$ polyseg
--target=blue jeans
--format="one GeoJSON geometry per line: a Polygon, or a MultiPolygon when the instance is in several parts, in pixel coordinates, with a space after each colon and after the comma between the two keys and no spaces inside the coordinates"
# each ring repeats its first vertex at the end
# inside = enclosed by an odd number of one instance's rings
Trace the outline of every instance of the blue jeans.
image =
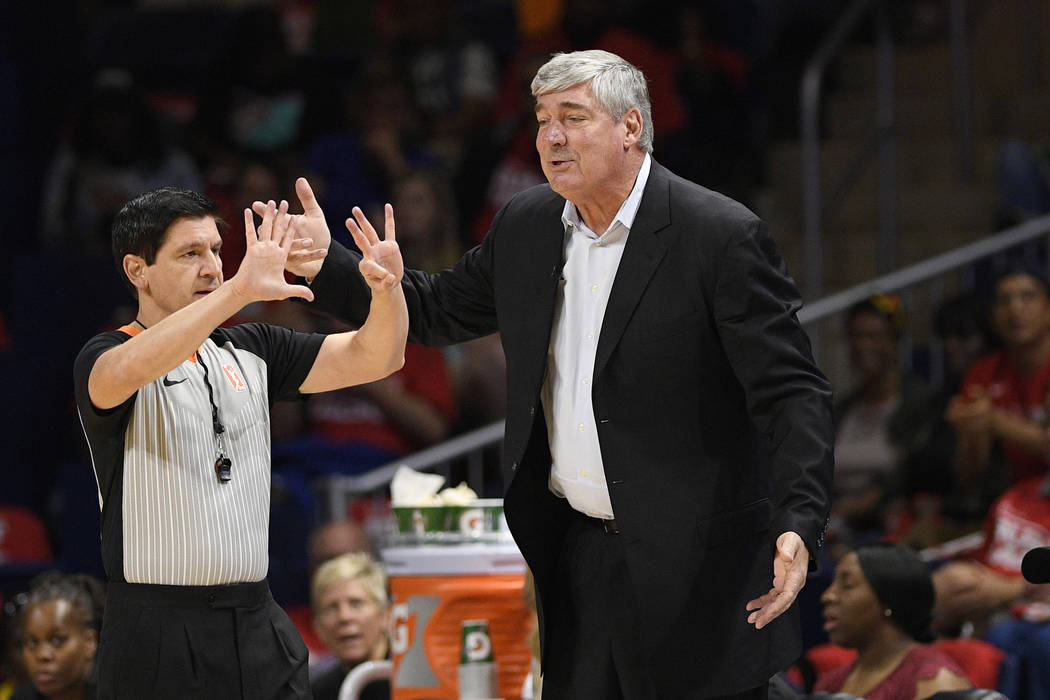
{"type": "Polygon", "coordinates": [[[1050,698],[1050,623],[1034,623],[1023,620],[1012,620],[992,627],[985,635],[986,640],[1015,657],[1019,663],[1015,664],[1004,663],[1000,675],[999,690],[1013,700],[1050,698]]]}

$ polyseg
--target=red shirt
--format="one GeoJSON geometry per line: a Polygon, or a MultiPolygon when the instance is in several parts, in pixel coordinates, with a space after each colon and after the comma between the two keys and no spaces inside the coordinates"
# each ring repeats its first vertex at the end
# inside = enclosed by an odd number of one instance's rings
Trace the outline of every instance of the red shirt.
{"type": "MultiPolygon", "coordinates": [[[[356,443],[382,449],[394,454],[407,454],[421,446],[415,445],[393,425],[387,421],[381,409],[365,397],[352,388],[312,395],[306,407],[311,433],[338,444],[356,443]]],[[[442,352],[437,349],[408,343],[405,350],[405,363],[403,368],[383,381],[399,382],[404,390],[428,402],[448,418],[450,423],[455,421],[457,410],[450,374],[442,352]]]]}
{"type": "MultiPolygon", "coordinates": [[[[994,405],[1022,417],[1042,425],[1046,423],[1046,403],[1050,388],[1050,361],[1032,375],[1022,376],[1017,373],[1004,351],[996,351],[980,358],[967,373],[960,393],[966,396],[970,388],[976,386],[983,387],[994,405]]],[[[1036,456],[1016,446],[1004,441],[1002,448],[1011,483],[1017,483],[1026,479],[1043,475],[1048,471],[1048,462],[1045,456],[1036,456]]]]}
{"type": "Polygon", "coordinates": [[[982,562],[1001,573],[1013,576],[1021,576],[1021,562],[1026,552],[1036,547],[1050,546],[1050,498],[1041,492],[1045,478],[1040,477],[1027,480],[1012,487],[998,499],[991,509],[985,525],[985,543],[979,557],[982,562]]]}

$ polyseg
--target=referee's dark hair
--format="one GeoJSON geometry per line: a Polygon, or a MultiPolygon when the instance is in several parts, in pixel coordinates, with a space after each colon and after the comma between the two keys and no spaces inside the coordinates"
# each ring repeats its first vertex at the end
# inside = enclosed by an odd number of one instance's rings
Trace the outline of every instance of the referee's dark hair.
{"type": "Polygon", "coordinates": [[[163,244],[169,227],[179,220],[188,218],[213,217],[221,230],[222,222],[218,205],[208,197],[190,190],[173,187],[164,187],[143,194],[126,203],[115,216],[111,230],[113,258],[121,278],[137,298],[137,292],[124,273],[123,262],[125,255],[132,254],[142,257],[148,266],[154,263],[157,252],[163,244]]]}

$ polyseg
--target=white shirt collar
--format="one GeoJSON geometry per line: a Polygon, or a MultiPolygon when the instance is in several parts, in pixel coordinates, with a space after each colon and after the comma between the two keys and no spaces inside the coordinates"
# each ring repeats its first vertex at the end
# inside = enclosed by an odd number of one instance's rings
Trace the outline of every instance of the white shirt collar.
{"type": "MultiPolygon", "coordinates": [[[[618,222],[625,228],[629,230],[632,226],[637,213],[651,168],[651,155],[646,153],[639,171],[633,188],[631,192],[621,205],[608,230],[613,230],[618,222]]],[[[563,225],[577,229],[586,229],[575,205],[571,201],[566,200],[562,214],[563,225]]]]}

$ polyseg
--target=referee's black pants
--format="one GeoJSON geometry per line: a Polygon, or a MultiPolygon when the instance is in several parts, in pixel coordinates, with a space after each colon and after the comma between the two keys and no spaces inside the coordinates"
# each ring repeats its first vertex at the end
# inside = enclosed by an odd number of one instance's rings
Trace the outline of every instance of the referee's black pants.
{"type": "Polygon", "coordinates": [[[99,650],[99,700],[181,700],[187,698],[210,700],[310,700],[307,648],[289,618],[273,600],[266,580],[257,582],[217,586],[174,586],[109,582],[99,650]]]}
{"type": "MultiPolygon", "coordinates": [[[[543,671],[543,700],[674,700],[660,695],[647,668],[641,646],[642,620],[627,568],[622,535],[608,533],[600,520],[589,518],[574,511],[559,557],[558,574],[562,579],[561,589],[569,593],[550,617],[554,626],[550,653],[543,671]]],[[[722,697],[737,700],[766,700],[768,691],[767,685],[747,691],[722,697]]]]}

